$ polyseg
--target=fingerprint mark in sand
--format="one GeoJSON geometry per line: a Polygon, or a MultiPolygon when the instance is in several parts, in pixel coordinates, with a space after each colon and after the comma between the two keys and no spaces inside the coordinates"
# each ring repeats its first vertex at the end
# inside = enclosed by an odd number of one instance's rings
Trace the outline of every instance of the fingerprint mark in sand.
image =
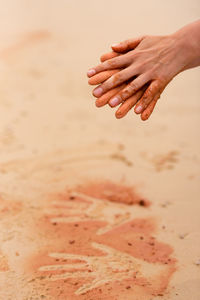
{"type": "MultiPolygon", "coordinates": [[[[102,188],[102,182],[97,189],[98,183],[93,191],[88,188],[91,184],[76,187],[56,196],[50,197],[51,204],[47,201],[44,215],[37,225],[40,229],[39,237],[43,231],[43,238],[38,254],[34,254],[27,262],[27,271],[45,280],[45,290],[40,291],[50,297],[64,300],[67,296],[72,300],[78,299],[85,300],[85,294],[92,299],[100,297],[107,300],[120,299],[137,299],[146,300],[150,297],[164,293],[176,268],[176,261],[171,256],[173,249],[168,245],[158,241],[154,238],[155,230],[155,221],[147,218],[135,218],[135,209],[141,212],[147,209],[138,205],[141,198],[135,195],[132,200],[120,198],[118,193],[114,202],[114,192],[110,200],[106,199],[106,195],[110,197],[102,188]]],[[[124,195],[126,190],[125,186],[124,195]]]]}

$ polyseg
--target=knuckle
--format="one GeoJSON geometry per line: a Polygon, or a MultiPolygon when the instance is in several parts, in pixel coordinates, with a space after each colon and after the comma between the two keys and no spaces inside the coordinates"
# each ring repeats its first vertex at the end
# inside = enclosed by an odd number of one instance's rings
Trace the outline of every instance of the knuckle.
{"type": "Polygon", "coordinates": [[[149,103],[150,103],[153,98],[154,95],[151,90],[150,91],[146,91],[142,99],[142,103],[145,108],[149,103]]]}
{"type": "Polygon", "coordinates": [[[154,87],[154,92],[159,93],[157,94],[161,94],[166,86],[166,81],[165,80],[161,80],[159,79],[156,83],[154,87]]]}
{"type": "Polygon", "coordinates": [[[108,67],[114,68],[115,66],[116,68],[117,62],[116,64],[116,59],[112,59],[107,62],[108,67]]]}
{"type": "Polygon", "coordinates": [[[152,98],[154,96],[155,92],[155,88],[151,87],[148,88],[150,89],[147,89],[145,93],[143,98],[144,98],[145,101],[147,101],[147,100],[152,98]]]}
{"type": "Polygon", "coordinates": [[[138,84],[136,83],[130,83],[122,92],[121,96],[123,100],[124,100],[133,95],[139,88],[138,84]]]}
{"type": "Polygon", "coordinates": [[[108,66],[107,63],[107,61],[104,61],[100,66],[101,71],[104,70],[106,70],[108,66]]]}
{"type": "Polygon", "coordinates": [[[98,67],[98,71],[103,71],[107,69],[107,61],[105,61],[101,63],[98,67]]]}
{"type": "Polygon", "coordinates": [[[128,89],[124,89],[126,90],[123,90],[121,94],[121,98],[122,100],[126,100],[130,95],[130,91],[128,89]]]}
{"type": "Polygon", "coordinates": [[[147,95],[146,93],[147,98],[152,97],[155,93],[155,89],[156,88],[150,87],[147,92],[147,95]]]}
{"type": "Polygon", "coordinates": [[[137,91],[139,87],[137,83],[136,82],[132,82],[131,84],[130,82],[130,91],[132,92],[136,92],[137,91]]]}
{"type": "Polygon", "coordinates": [[[159,79],[159,83],[158,88],[160,92],[162,92],[170,81],[168,77],[167,79],[166,75],[165,77],[160,77],[159,79]]]}
{"type": "Polygon", "coordinates": [[[112,81],[112,84],[115,85],[121,82],[122,76],[122,75],[118,73],[119,74],[114,75],[111,77],[112,81]]]}
{"type": "Polygon", "coordinates": [[[161,65],[157,65],[152,68],[152,72],[153,72],[155,77],[156,77],[158,82],[159,82],[160,85],[166,85],[170,80],[169,76],[166,72],[165,69],[161,68],[163,66],[161,65]]]}
{"type": "Polygon", "coordinates": [[[144,110],[147,106],[149,101],[147,100],[149,99],[144,99],[144,98],[141,100],[141,104],[143,107],[144,110]]]}

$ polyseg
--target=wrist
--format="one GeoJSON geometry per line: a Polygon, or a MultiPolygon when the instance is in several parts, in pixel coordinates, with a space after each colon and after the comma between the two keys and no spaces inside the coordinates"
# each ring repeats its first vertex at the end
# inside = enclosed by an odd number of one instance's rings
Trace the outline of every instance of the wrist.
{"type": "Polygon", "coordinates": [[[200,21],[197,21],[184,27],[179,30],[173,34],[172,33],[173,38],[175,38],[177,42],[177,44],[180,50],[180,54],[183,61],[183,70],[199,66],[200,64],[200,21]]]}

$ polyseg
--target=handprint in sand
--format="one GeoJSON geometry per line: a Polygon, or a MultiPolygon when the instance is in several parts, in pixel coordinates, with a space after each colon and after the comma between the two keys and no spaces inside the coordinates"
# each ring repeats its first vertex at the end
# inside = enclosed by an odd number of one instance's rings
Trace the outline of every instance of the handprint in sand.
{"type": "Polygon", "coordinates": [[[106,225],[100,228],[97,233],[98,235],[103,234],[124,223],[129,221],[135,217],[136,206],[128,205],[126,204],[145,204],[144,200],[140,200],[135,194],[132,195],[129,190],[123,190],[123,195],[118,186],[119,193],[115,193],[115,199],[113,199],[112,188],[113,190],[113,185],[109,184],[109,189],[103,189],[97,193],[97,191],[89,194],[87,189],[85,190],[81,189],[77,191],[75,190],[59,196],[61,197],[57,200],[53,200],[51,205],[46,211],[47,215],[50,216],[51,223],[72,223],[76,222],[93,221],[91,220],[106,222],[106,225]],[[123,203],[123,199],[127,199],[127,197],[130,201],[130,203],[123,203]],[[120,191],[122,196],[121,203],[117,197],[120,193],[120,191]],[[129,191],[128,197],[126,196],[129,191]]]}
{"type": "Polygon", "coordinates": [[[96,250],[102,251],[105,255],[97,256],[80,255],[67,253],[50,253],[48,256],[65,262],[66,263],[41,266],[39,269],[40,272],[48,272],[47,278],[52,281],[69,279],[74,278],[78,279],[83,278],[88,281],[78,288],[75,293],[77,295],[81,295],[93,289],[104,285],[109,282],[122,281],[125,279],[144,280],[146,284],[152,285],[151,278],[159,274],[166,267],[160,264],[156,265],[136,258],[126,253],[117,250],[105,245],[93,242],[92,245],[96,250]],[[75,263],[70,263],[73,259],[75,263]],[[69,264],[65,261],[70,260],[69,264]]]}

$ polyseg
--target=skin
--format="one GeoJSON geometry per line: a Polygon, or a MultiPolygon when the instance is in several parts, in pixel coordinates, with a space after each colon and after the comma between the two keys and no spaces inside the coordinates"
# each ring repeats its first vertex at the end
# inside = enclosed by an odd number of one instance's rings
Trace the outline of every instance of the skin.
{"type": "MultiPolygon", "coordinates": [[[[120,119],[124,117],[133,107],[141,97],[144,94],[145,88],[143,88],[130,98],[126,101],[120,105],[115,114],[116,118],[120,119]]],[[[109,103],[110,99],[116,95],[125,88],[126,84],[124,83],[110,90],[104,94],[99,98],[96,101],[96,105],[97,107],[101,107],[107,104],[108,104],[112,107],[113,106],[109,103]]],[[[94,76],[89,79],[88,83],[91,85],[95,85],[101,83],[109,78],[114,74],[120,71],[120,69],[115,69],[117,70],[112,70],[101,72],[94,76]]],[[[119,54],[115,52],[105,53],[100,59],[102,63],[103,62],[112,58],[115,57],[119,56],[119,54]]],[[[147,109],[142,116],[143,119],[145,119],[148,111],[147,109]]]]}
{"type": "Polygon", "coordinates": [[[164,36],[144,36],[128,40],[112,46],[112,52],[105,54],[101,57],[101,63],[88,71],[89,84],[99,84],[93,91],[93,95],[97,97],[96,104],[99,107],[108,103],[111,107],[115,107],[121,103],[120,107],[116,113],[116,118],[124,117],[130,109],[134,108],[135,114],[140,114],[142,120],[146,120],[150,117],[161,94],[172,79],[178,74],[183,71],[200,65],[200,21],[197,21],[184,27],[173,34],[164,36]]]}

